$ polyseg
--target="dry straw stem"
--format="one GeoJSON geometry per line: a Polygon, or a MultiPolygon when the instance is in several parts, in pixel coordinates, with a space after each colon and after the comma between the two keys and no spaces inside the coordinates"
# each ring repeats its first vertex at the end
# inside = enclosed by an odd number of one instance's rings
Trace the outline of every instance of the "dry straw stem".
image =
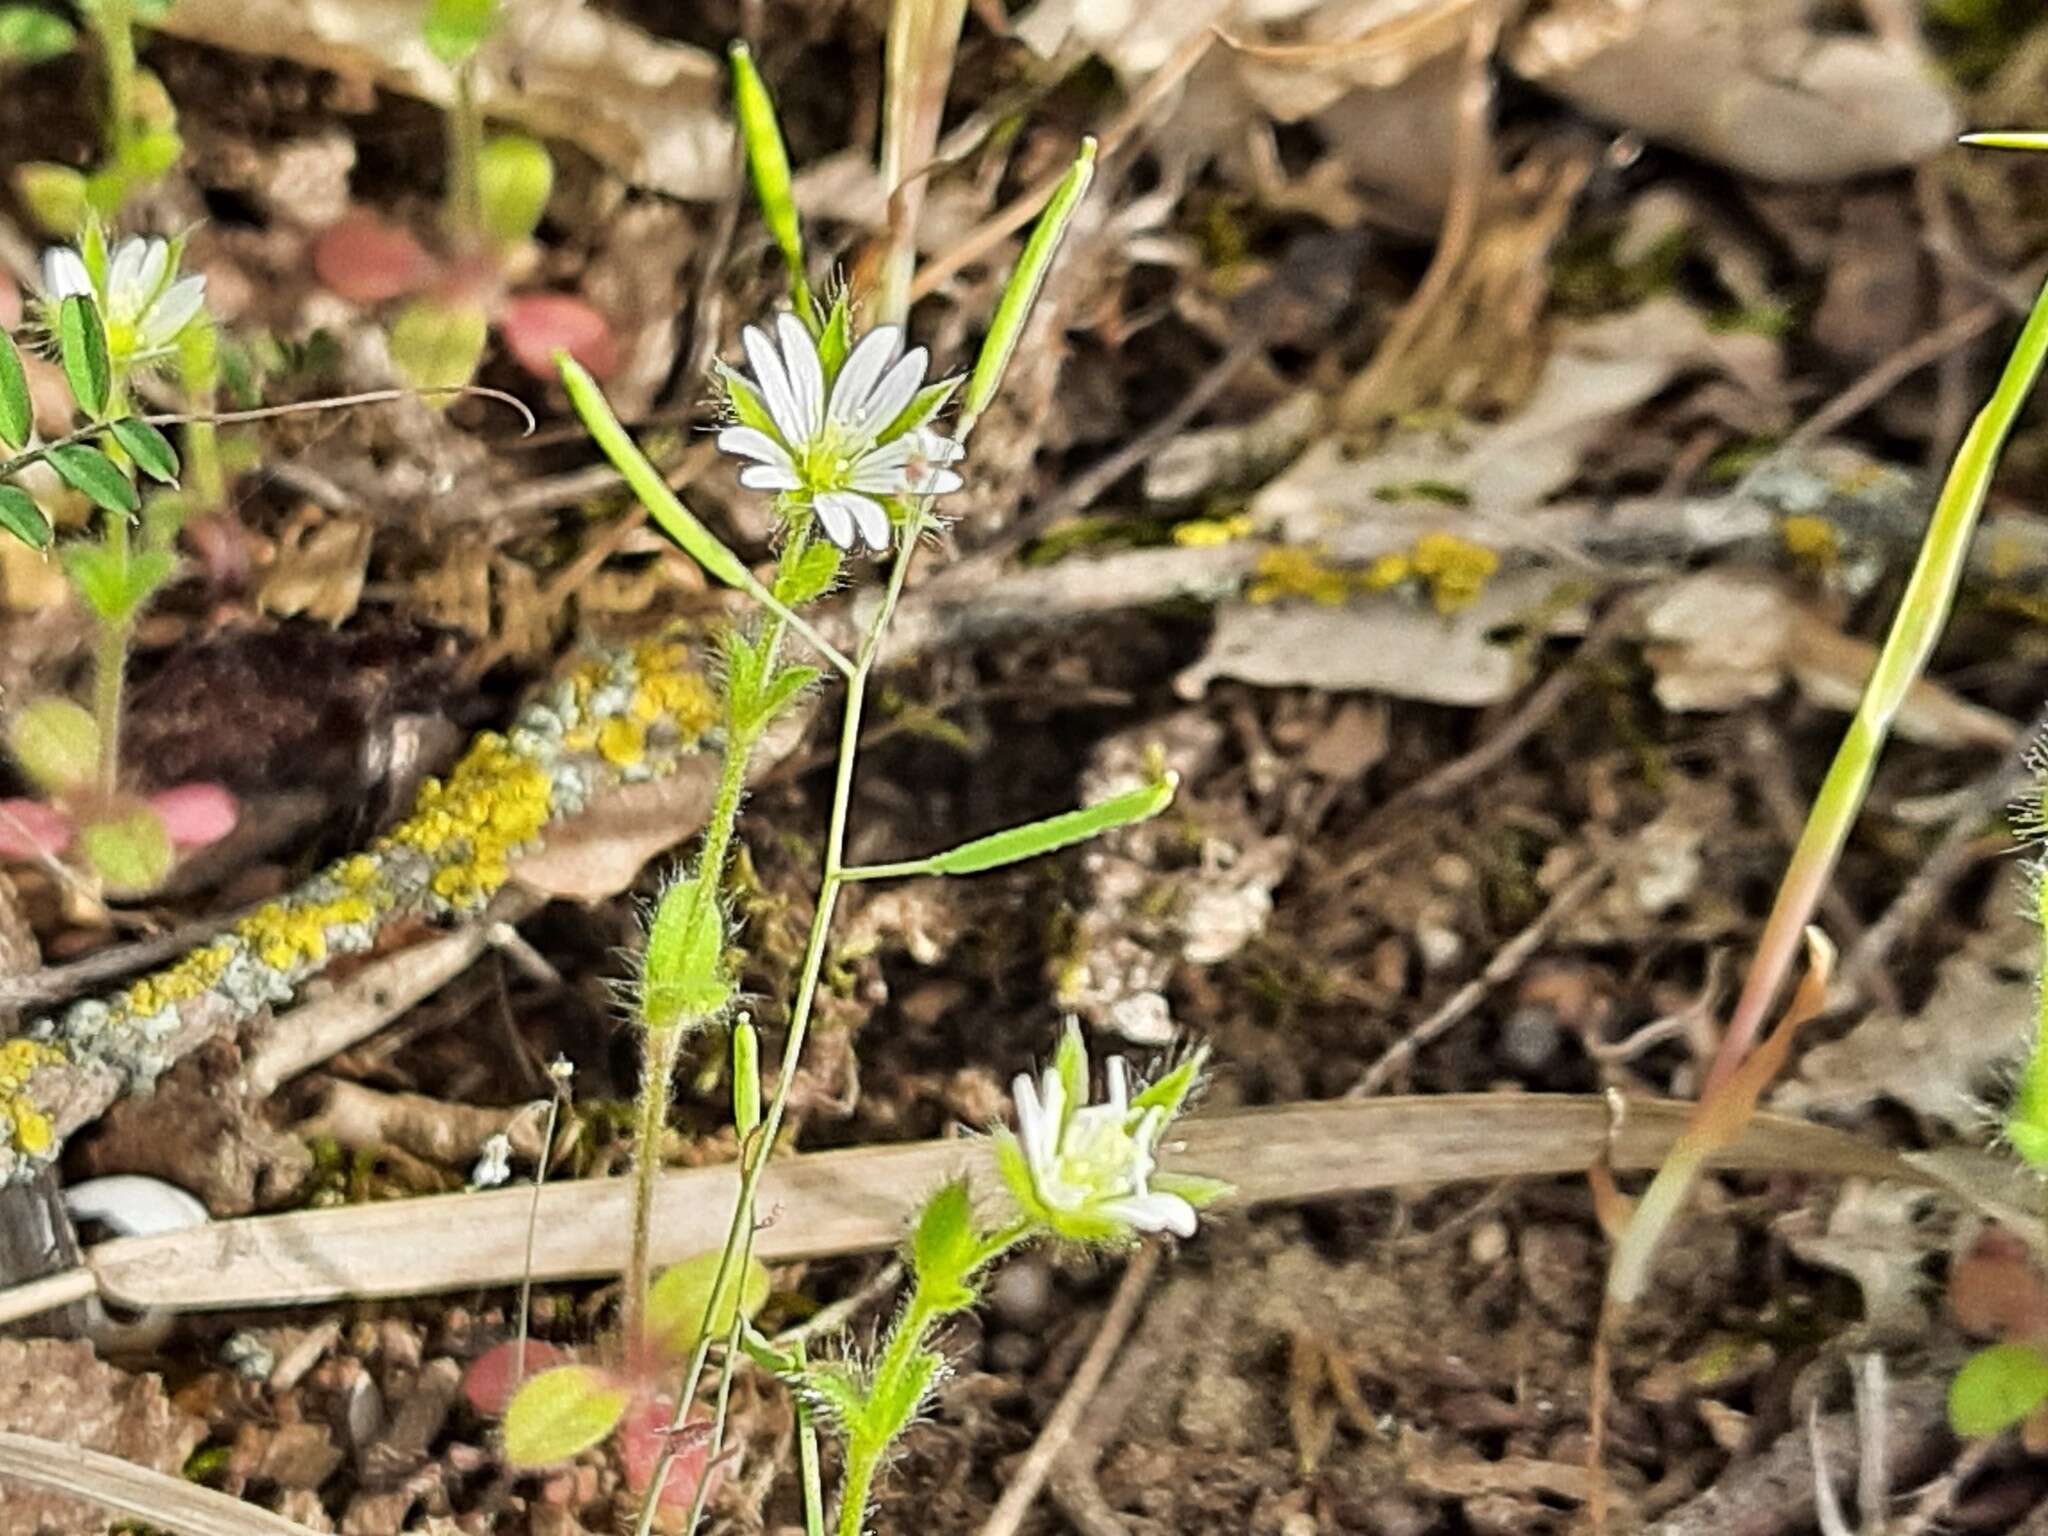
{"type": "Polygon", "coordinates": [[[146,1522],[150,1527],[180,1536],[315,1536],[309,1528],[213,1490],[94,1451],[18,1433],[0,1432],[0,1493],[11,1479],[50,1491],[73,1495],[146,1522]]]}
{"type": "MultiPolygon", "coordinates": [[[[624,1178],[547,1185],[531,1257],[526,1252],[533,1192],[518,1188],[225,1222],[179,1234],[116,1240],[93,1248],[86,1260],[103,1300],[133,1308],[199,1311],[409,1295],[516,1283],[527,1273],[544,1282],[614,1276],[631,1192],[624,1178]]],[[[1617,1169],[1653,1167],[1669,1154],[1690,1106],[1658,1100],[1631,1105],[1615,1128],[1607,1101],[1595,1096],[1489,1094],[1321,1102],[1196,1117],[1166,1154],[1173,1166],[1228,1175],[1237,1206],[1299,1202],[1380,1189],[1580,1172],[1604,1153],[1617,1169]]],[[[992,1177],[987,1142],[951,1140],[844,1150],[775,1160],[765,1170],[758,1205],[773,1216],[758,1233],[754,1251],[767,1263],[890,1249],[933,1187],[963,1171],[985,1182],[992,1177]]],[[[2011,1171],[1993,1159],[1933,1162],[1895,1153],[1833,1128],[1763,1114],[1712,1158],[1718,1168],[1896,1179],[1944,1189],[2030,1229],[2036,1225],[1998,1180],[2011,1171]]],[[[719,1247],[737,1190],[738,1170],[730,1164],[668,1173],[657,1190],[655,1262],[669,1262],[719,1247]]],[[[18,1292],[0,1293],[0,1323],[36,1310],[18,1292]]]]}

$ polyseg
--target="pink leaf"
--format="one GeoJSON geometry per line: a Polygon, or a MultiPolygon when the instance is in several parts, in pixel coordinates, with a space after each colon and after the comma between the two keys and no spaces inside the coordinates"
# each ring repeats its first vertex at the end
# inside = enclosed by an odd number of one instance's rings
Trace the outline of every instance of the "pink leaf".
{"type": "MultiPolygon", "coordinates": [[[[710,1447],[711,1418],[703,1407],[694,1407],[684,1427],[671,1436],[669,1427],[674,1413],[673,1401],[664,1396],[634,1398],[617,1432],[622,1460],[630,1488],[643,1492],[650,1482],[664,1446],[673,1442],[677,1451],[668,1469],[659,1501],[662,1505],[687,1509],[695,1498],[699,1483],[705,1480],[710,1447]]],[[[715,1490],[718,1473],[713,1468],[710,1479],[715,1490]]]]}
{"type": "Polygon", "coordinates": [[[525,1343],[524,1372],[514,1371],[519,1349],[518,1340],[508,1340],[486,1351],[471,1363],[463,1379],[463,1391],[480,1414],[493,1418],[502,1416],[515,1390],[515,1375],[521,1381],[566,1360],[565,1352],[544,1341],[529,1338],[525,1343]]]}
{"type": "Polygon", "coordinates": [[[19,289],[12,277],[0,271],[0,329],[12,330],[22,322],[22,305],[19,289]]]}
{"type": "Polygon", "coordinates": [[[620,362],[617,342],[607,320],[584,300],[565,294],[534,292],[513,295],[498,315],[498,329],[517,361],[537,378],[552,379],[557,375],[552,354],[562,349],[600,380],[616,370],[620,362]]]}
{"type": "Polygon", "coordinates": [[[0,800],[0,857],[16,860],[28,860],[64,852],[75,836],[75,824],[64,812],[37,800],[13,797],[0,800]]]}
{"type": "Polygon", "coordinates": [[[312,250],[312,264],[320,280],[334,292],[358,304],[371,305],[421,291],[433,283],[440,269],[437,260],[407,231],[370,212],[357,209],[319,235],[312,250]]]}
{"type": "Polygon", "coordinates": [[[209,782],[193,782],[176,786],[149,796],[149,803],[162,821],[174,845],[179,848],[197,848],[217,841],[232,831],[238,821],[239,807],[234,796],[223,787],[209,782]]]}

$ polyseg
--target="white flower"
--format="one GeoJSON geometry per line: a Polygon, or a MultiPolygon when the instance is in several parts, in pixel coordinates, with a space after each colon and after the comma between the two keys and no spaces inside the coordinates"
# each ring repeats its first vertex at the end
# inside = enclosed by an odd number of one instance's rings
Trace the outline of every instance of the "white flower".
{"type": "Polygon", "coordinates": [[[929,354],[921,346],[905,351],[902,328],[882,325],[861,338],[829,381],[816,341],[794,314],[777,316],[774,340],[759,327],[746,327],[741,338],[754,378],[728,377],[737,399],[742,388],[755,398],[768,420],[728,427],[717,438],[720,449],[751,461],[738,477],[747,488],[789,494],[798,505],[808,505],[825,537],[844,551],[888,549],[894,531],[882,498],[942,494],[961,488],[961,477],[949,467],[965,453],[960,444],[920,424],[889,434],[924,386],[929,354]]]}
{"type": "Polygon", "coordinates": [[[1015,1079],[1017,1134],[997,1133],[998,1165],[1020,1207],[1056,1234],[1087,1242],[1115,1241],[1135,1233],[1169,1231],[1186,1238],[1197,1229],[1196,1207],[1223,1191],[1214,1181],[1157,1173],[1157,1150],[1161,1136],[1194,1085],[1203,1058],[1198,1054],[1133,1100],[1125,1061],[1113,1057],[1107,1065],[1108,1096],[1103,1104],[1086,1104],[1087,1060],[1077,1027],[1070,1025],[1054,1062],[1036,1081],[1023,1074],[1015,1079]]]}
{"type": "Polygon", "coordinates": [[[70,247],[54,247],[43,253],[42,274],[45,298],[54,307],[70,296],[96,296],[100,303],[110,352],[118,363],[132,364],[164,359],[204,308],[205,278],[201,275],[177,276],[171,243],[157,237],[132,237],[117,244],[108,255],[105,292],[97,295],[82,255],[70,247]]]}

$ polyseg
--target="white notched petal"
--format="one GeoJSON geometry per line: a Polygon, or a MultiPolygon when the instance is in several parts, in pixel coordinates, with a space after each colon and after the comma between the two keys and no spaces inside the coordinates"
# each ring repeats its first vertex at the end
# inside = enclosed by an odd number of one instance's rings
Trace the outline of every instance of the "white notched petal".
{"type": "Polygon", "coordinates": [[[806,327],[792,314],[784,313],[777,318],[777,331],[798,414],[798,429],[791,442],[808,442],[816,436],[824,421],[825,387],[822,365],[815,343],[806,327]]]}
{"type": "Polygon", "coordinates": [[[149,345],[165,345],[176,339],[198,315],[204,303],[205,281],[204,276],[192,275],[180,279],[171,285],[148,311],[144,322],[145,340],[149,345]]]}
{"type": "Polygon", "coordinates": [[[925,457],[939,464],[951,464],[965,458],[966,450],[963,444],[928,428],[918,428],[912,435],[918,439],[925,457]]]}
{"type": "Polygon", "coordinates": [[[849,488],[875,494],[901,494],[913,489],[913,478],[907,470],[916,450],[915,445],[903,438],[868,451],[855,462],[847,477],[849,488]]]}
{"type": "Polygon", "coordinates": [[[82,258],[76,250],[66,245],[46,249],[42,259],[42,280],[45,295],[54,302],[73,296],[90,296],[93,292],[90,276],[82,258]]]}
{"type": "Polygon", "coordinates": [[[866,403],[859,410],[856,426],[880,432],[896,419],[909,404],[923,385],[929,354],[922,346],[913,348],[894,364],[875,386],[866,403]]]}
{"type": "Polygon", "coordinates": [[[928,477],[918,489],[924,494],[935,495],[949,494],[962,488],[964,482],[959,474],[949,469],[935,469],[930,472],[928,477]]]}
{"type": "Polygon", "coordinates": [[[1098,1210],[1139,1230],[1148,1232],[1169,1231],[1182,1238],[1193,1237],[1198,1225],[1197,1213],[1189,1202],[1177,1195],[1157,1192],[1102,1202],[1098,1210]]]}
{"type": "Polygon", "coordinates": [[[147,252],[147,242],[139,239],[121,241],[114,249],[107,265],[107,302],[111,310],[131,315],[140,309],[149,292],[141,288],[141,277],[147,252]]]}
{"type": "Polygon", "coordinates": [[[812,507],[819,526],[828,541],[842,550],[852,552],[858,545],[851,514],[830,495],[816,499],[812,507]]]}
{"type": "Polygon", "coordinates": [[[868,496],[848,492],[843,494],[852,511],[863,538],[871,551],[881,553],[889,548],[891,541],[891,525],[885,508],[878,502],[868,496]]]}
{"type": "Polygon", "coordinates": [[[140,260],[132,281],[132,303],[138,310],[147,305],[163,286],[170,270],[171,251],[168,242],[160,239],[151,239],[144,242],[140,260]]]}
{"type": "Polygon", "coordinates": [[[881,326],[871,331],[856,345],[844,364],[834,384],[828,411],[831,421],[854,428],[878,380],[895,359],[903,341],[903,332],[898,326],[881,326]]]}
{"type": "Polygon", "coordinates": [[[743,426],[731,426],[720,431],[716,439],[716,446],[723,452],[794,470],[794,462],[787,450],[771,436],[755,428],[743,426]]]}
{"type": "Polygon", "coordinates": [[[1108,1087],[1108,1106],[1120,1120],[1127,1109],[1129,1100],[1128,1085],[1128,1065],[1122,1057],[1111,1057],[1105,1067],[1108,1087]]]}
{"type": "Polygon", "coordinates": [[[789,377],[773,344],[760,328],[749,326],[742,331],[743,348],[754,371],[756,385],[775,425],[787,441],[794,443],[804,440],[800,429],[800,416],[789,377]]]}
{"type": "Polygon", "coordinates": [[[738,476],[739,483],[748,490],[785,491],[798,489],[802,483],[793,468],[768,464],[750,464],[742,468],[738,476]]]}

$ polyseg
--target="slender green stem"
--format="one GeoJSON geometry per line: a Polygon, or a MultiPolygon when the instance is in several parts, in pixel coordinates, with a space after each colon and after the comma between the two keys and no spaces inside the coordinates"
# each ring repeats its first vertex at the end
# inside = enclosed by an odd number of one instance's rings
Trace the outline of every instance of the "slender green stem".
{"type": "Polygon", "coordinates": [[[535,1244],[541,1197],[547,1175],[554,1137],[563,1100],[563,1089],[560,1080],[551,1078],[551,1096],[536,1164],[525,1241],[525,1251],[518,1308],[517,1342],[513,1370],[514,1391],[524,1379],[530,1328],[535,1244]]]}
{"type": "Polygon", "coordinates": [[[671,1097],[672,1080],[685,1032],[678,1026],[646,1034],[636,1117],[631,1243],[624,1309],[624,1336],[629,1357],[637,1359],[645,1349],[647,1299],[651,1267],[653,1200],[662,1164],[662,1151],[671,1097]]]}
{"type": "Polygon", "coordinates": [[[843,1472],[841,1501],[836,1528],[837,1536],[862,1536],[866,1510],[878,1464],[878,1458],[864,1456],[856,1458],[850,1457],[843,1472]]]}
{"type": "MultiPolygon", "coordinates": [[[[824,1498],[818,1436],[811,1407],[802,1394],[797,1394],[796,1407],[800,1478],[806,1536],[823,1536],[824,1498]]],[[[800,1338],[791,1344],[796,1368],[800,1374],[807,1366],[808,1358],[804,1342],[800,1338]]]]}
{"type": "Polygon", "coordinates": [[[131,0],[99,0],[98,4],[88,8],[101,49],[105,79],[107,120],[105,138],[110,159],[116,166],[125,167],[136,114],[134,100],[138,67],[131,0]]]}
{"type": "Polygon", "coordinates": [[[465,61],[455,71],[456,94],[448,116],[449,160],[447,217],[451,231],[466,242],[481,242],[483,230],[481,171],[483,128],[481,114],[476,101],[473,62],[465,61]]]}

